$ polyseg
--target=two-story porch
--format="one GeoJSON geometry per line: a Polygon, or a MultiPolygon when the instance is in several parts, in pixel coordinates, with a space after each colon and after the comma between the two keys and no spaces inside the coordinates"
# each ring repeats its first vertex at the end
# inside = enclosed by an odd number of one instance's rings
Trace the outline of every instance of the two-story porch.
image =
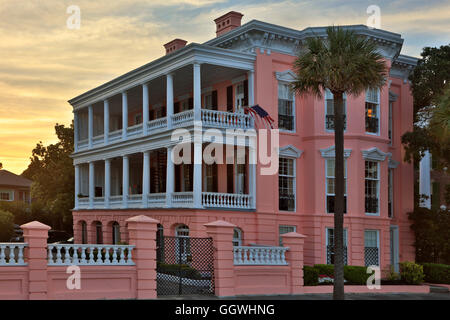
{"type": "Polygon", "coordinates": [[[69,101],[74,105],[75,149],[74,153],[76,209],[179,208],[210,208],[255,209],[255,164],[249,164],[249,145],[244,141],[245,159],[239,163],[234,155],[224,154],[223,162],[210,165],[203,162],[203,151],[206,146],[205,140],[192,141],[192,162],[176,165],[168,155],[176,145],[172,137],[174,130],[182,128],[191,133],[199,129],[201,137],[210,128],[224,135],[227,130],[239,130],[231,134],[233,140],[220,142],[236,149],[239,132],[252,131],[254,124],[252,117],[244,113],[243,107],[254,103],[254,55],[200,45],[192,44],[69,101]]]}

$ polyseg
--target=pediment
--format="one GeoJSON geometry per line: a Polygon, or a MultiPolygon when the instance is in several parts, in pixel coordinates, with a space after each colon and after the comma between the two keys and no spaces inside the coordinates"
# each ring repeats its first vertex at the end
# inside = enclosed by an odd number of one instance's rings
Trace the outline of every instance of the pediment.
{"type": "Polygon", "coordinates": [[[288,82],[292,82],[296,80],[296,74],[291,70],[285,70],[287,71],[279,72],[275,72],[275,73],[277,80],[282,81],[288,82]]]}
{"type": "Polygon", "coordinates": [[[300,157],[303,152],[303,151],[299,149],[292,145],[289,145],[279,148],[279,156],[283,157],[298,158],[300,157]]]}
{"type": "Polygon", "coordinates": [[[383,161],[387,158],[386,157],[391,155],[392,154],[383,152],[377,148],[376,147],[366,150],[362,150],[362,154],[364,159],[367,160],[379,161],[383,161]]]}
{"type": "MultiPolygon", "coordinates": [[[[321,152],[322,157],[327,158],[335,158],[335,146],[331,146],[331,147],[323,149],[320,149],[320,154],[321,152]]],[[[352,151],[351,149],[344,149],[344,158],[348,158],[350,155],[352,151]]]]}

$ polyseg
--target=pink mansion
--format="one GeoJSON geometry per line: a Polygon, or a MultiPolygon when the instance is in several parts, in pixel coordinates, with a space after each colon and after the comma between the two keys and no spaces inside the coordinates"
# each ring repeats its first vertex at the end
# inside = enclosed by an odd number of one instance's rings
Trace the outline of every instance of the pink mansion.
{"type": "MultiPolygon", "coordinates": [[[[166,55],[68,101],[73,106],[75,130],[75,207],[73,211],[75,243],[117,244],[128,240],[126,220],[131,217],[144,214],[160,221],[159,235],[182,237],[206,237],[205,223],[223,219],[237,226],[234,230],[233,246],[265,245],[280,246],[281,234],[294,231],[305,235],[304,264],[333,263],[334,162],[333,95],[325,91],[322,98],[294,95],[289,86],[294,79],[293,62],[308,37],[325,35],[325,28],[319,27],[296,30],[255,20],[241,25],[242,14],[233,11],[215,19],[217,37],[201,44],[175,39],[165,45],[166,55]],[[214,129],[224,133],[230,129],[250,130],[261,125],[242,109],[257,104],[265,109],[275,121],[275,127],[279,130],[278,173],[270,175],[261,175],[262,163],[252,165],[249,160],[249,144],[235,138],[221,142],[227,146],[222,158],[236,160],[238,146],[245,148],[244,163],[236,161],[208,164],[202,161],[202,152],[210,142],[193,140],[191,156],[194,164],[176,164],[170,155],[177,143],[171,136],[175,128],[194,132],[194,123],[201,123],[202,130],[214,129]]],[[[399,34],[359,25],[345,27],[376,42],[389,68],[389,79],[381,90],[368,89],[364,95],[346,97],[345,157],[346,161],[346,213],[344,218],[347,265],[379,265],[384,269],[391,265],[397,268],[400,261],[414,260],[413,236],[406,213],[413,209],[413,165],[404,162],[400,136],[413,127],[413,102],[407,77],[418,59],[399,54],[404,40],[399,34]]]]}

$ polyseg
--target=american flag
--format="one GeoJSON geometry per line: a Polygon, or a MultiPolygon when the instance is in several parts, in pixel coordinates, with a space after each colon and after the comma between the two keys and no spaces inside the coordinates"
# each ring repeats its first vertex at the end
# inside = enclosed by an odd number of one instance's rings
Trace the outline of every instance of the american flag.
{"type": "Polygon", "coordinates": [[[246,114],[250,114],[255,120],[255,124],[258,116],[263,122],[267,129],[267,126],[270,126],[271,129],[274,129],[274,120],[263,108],[258,105],[254,105],[254,106],[245,108],[244,111],[246,114]]]}

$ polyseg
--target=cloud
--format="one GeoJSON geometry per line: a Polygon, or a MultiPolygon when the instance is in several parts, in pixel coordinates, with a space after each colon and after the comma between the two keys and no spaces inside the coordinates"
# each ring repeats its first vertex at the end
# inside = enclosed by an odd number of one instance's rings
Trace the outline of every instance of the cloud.
{"type": "MultiPolygon", "coordinates": [[[[215,36],[215,27],[213,19],[231,10],[242,12],[244,16],[243,23],[256,19],[297,29],[334,24],[365,24],[367,19],[366,9],[373,1],[304,0],[300,1],[286,0],[245,1],[231,0],[107,0],[30,0],[24,1],[0,0],[0,150],[0,158],[6,168],[20,174],[28,164],[32,149],[38,141],[51,142],[55,140],[54,124],[58,122],[68,125],[72,119],[72,110],[67,100],[159,57],[164,54],[163,44],[177,37],[193,42],[201,43],[215,36]],[[81,10],[81,30],[70,30],[66,28],[67,6],[77,4],[81,10]]],[[[450,7],[447,1],[430,0],[392,1],[376,1],[381,8],[382,28],[402,34],[405,40],[403,53],[418,56],[425,45],[434,46],[448,43],[450,38],[450,7]]]]}

